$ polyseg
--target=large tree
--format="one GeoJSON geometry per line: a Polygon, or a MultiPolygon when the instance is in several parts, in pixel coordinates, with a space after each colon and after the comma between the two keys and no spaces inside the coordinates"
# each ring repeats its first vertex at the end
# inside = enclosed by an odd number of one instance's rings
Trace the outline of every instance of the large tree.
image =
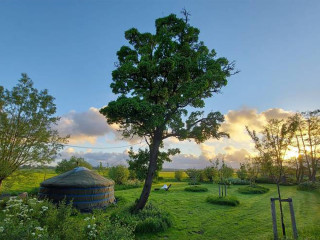
{"type": "Polygon", "coordinates": [[[26,74],[22,74],[22,77],[16,86],[11,90],[5,90],[3,86],[0,86],[0,187],[3,180],[9,176],[21,166],[27,164],[34,164],[47,163],[53,160],[58,151],[63,147],[62,143],[67,139],[60,137],[54,127],[59,118],[54,116],[56,109],[53,96],[49,95],[47,90],[39,91],[33,87],[33,82],[26,74]]]}
{"type": "Polygon", "coordinates": [[[217,139],[228,135],[219,131],[219,126],[225,120],[221,112],[211,112],[205,117],[204,112],[196,109],[205,107],[205,100],[220,92],[221,88],[227,85],[227,77],[234,73],[234,63],[222,57],[218,58],[214,50],[209,50],[198,38],[200,30],[189,24],[188,13],[184,12],[184,19],[178,18],[174,14],[155,20],[156,33],[140,33],[135,27],[125,32],[125,37],[129,42],[130,46],[124,46],[117,52],[118,62],[112,76],[113,81],[110,85],[114,93],[120,95],[117,100],[109,102],[107,106],[99,111],[105,115],[109,124],[115,123],[119,124],[125,137],[137,135],[146,139],[149,146],[149,162],[148,171],[140,198],[136,206],[136,210],[143,209],[148,199],[152,183],[152,179],[157,168],[157,161],[160,147],[164,140],[170,137],[175,137],[181,140],[194,139],[198,144],[212,137],[217,139]]]}

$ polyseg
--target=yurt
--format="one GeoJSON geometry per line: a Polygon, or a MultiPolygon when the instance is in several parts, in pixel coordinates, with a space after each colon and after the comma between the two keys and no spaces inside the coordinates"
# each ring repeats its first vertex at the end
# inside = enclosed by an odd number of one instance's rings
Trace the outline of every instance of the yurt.
{"type": "Polygon", "coordinates": [[[103,177],[97,173],[88,169],[84,167],[77,167],[72,170],[57,176],[53,177],[42,182],[40,186],[39,195],[39,199],[48,199],[55,203],[57,203],[65,199],[67,203],[72,200],[73,206],[82,211],[89,211],[95,208],[103,208],[110,204],[114,202],[114,182],[103,177]]]}

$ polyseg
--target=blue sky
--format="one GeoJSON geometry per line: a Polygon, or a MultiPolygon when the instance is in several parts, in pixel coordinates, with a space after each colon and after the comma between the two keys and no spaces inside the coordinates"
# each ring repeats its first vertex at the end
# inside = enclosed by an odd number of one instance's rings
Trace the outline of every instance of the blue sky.
{"type": "MultiPolygon", "coordinates": [[[[90,108],[100,108],[116,97],[110,91],[111,75],[116,60],[116,51],[125,44],[124,31],[134,26],[142,32],[154,32],[154,19],[173,13],[178,15],[184,6],[191,14],[191,25],[198,27],[201,31],[200,38],[210,49],[214,48],[218,54],[236,62],[236,67],[242,72],[230,78],[228,86],[223,89],[223,93],[207,101],[206,111],[218,110],[227,115],[230,110],[240,115],[249,112],[255,112],[259,119],[267,111],[274,108],[284,111],[301,111],[319,108],[320,43],[320,1],[292,1],[287,0],[277,1],[248,1],[243,0],[213,1],[82,1],[27,1],[1,0],[0,8],[0,84],[10,88],[15,85],[22,72],[26,72],[33,80],[38,89],[46,88],[55,97],[59,115],[72,117],[90,114],[90,108]]],[[[106,135],[96,135],[96,141],[83,140],[86,136],[84,131],[82,141],[74,141],[77,145],[102,146],[116,146],[126,143],[119,141],[108,141],[106,135]]],[[[197,157],[203,155],[203,146],[198,146],[194,153],[197,157]]],[[[212,143],[213,153],[223,152],[216,143],[212,143]]],[[[241,141],[237,144],[225,143],[225,147],[231,145],[235,148],[240,147],[241,141]]],[[[184,154],[193,154],[187,150],[184,154]]],[[[119,154],[124,149],[115,151],[119,154]]]]}

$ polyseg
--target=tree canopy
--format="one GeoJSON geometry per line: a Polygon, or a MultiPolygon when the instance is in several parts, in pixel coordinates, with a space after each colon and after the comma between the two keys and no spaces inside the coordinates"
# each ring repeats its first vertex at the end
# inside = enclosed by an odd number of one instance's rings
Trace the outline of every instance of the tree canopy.
{"type": "Polygon", "coordinates": [[[71,170],[78,166],[81,167],[85,167],[89,169],[91,169],[93,168],[91,164],[89,162],[85,161],[85,159],[81,157],[72,156],[69,160],[65,159],[64,159],[58,163],[56,169],[54,170],[58,173],[63,173],[71,170]]]}
{"type": "Polygon", "coordinates": [[[157,162],[160,146],[163,140],[170,137],[175,137],[180,140],[193,139],[198,143],[202,142],[212,137],[218,139],[229,135],[219,131],[219,126],[224,120],[223,114],[213,111],[205,116],[204,111],[196,110],[205,107],[205,99],[210,98],[215,94],[220,92],[221,88],[227,85],[227,78],[234,73],[234,64],[223,57],[217,57],[215,50],[209,50],[199,38],[199,30],[189,24],[188,15],[183,19],[173,14],[166,17],[160,18],[155,21],[156,33],[141,33],[135,27],[125,32],[125,37],[131,46],[122,46],[117,53],[118,59],[115,69],[112,73],[112,82],[110,86],[115,94],[119,95],[117,100],[109,102],[107,106],[99,111],[105,115],[109,124],[118,123],[125,137],[137,135],[145,138],[149,145],[150,161],[144,189],[137,205],[137,209],[142,209],[147,201],[151,187],[153,177],[157,167],[157,162]]]}
{"type": "Polygon", "coordinates": [[[33,87],[33,82],[26,74],[22,74],[22,77],[16,86],[11,90],[5,90],[3,86],[0,86],[0,187],[2,181],[9,176],[22,165],[31,164],[47,163],[53,160],[59,150],[63,147],[62,143],[66,142],[66,138],[60,137],[58,133],[54,128],[59,118],[55,116],[56,110],[53,97],[49,95],[47,90],[39,91],[33,87]]]}

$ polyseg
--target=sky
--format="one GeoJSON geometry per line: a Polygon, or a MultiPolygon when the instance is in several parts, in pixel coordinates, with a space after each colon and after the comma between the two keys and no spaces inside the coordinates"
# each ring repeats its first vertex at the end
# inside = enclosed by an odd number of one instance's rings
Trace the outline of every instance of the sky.
{"type": "Polygon", "coordinates": [[[55,97],[58,115],[62,117],[58,127],[61,134],[71,134],[69,146],[65,147],[59,158],[67,158],[73,155],[81,156],[96,166],[100,161],[105,165],[125,164],[129,146],[133,146],[134,150],[147,145],[140,139],[123,140],[116,126],[108,126],[105,119],[97,110],[116,98],[109,86],[112,81],[111,72],[115,69],[116,53],[122,45],[128,44],[124,38],[124,32],[134,26],[141,32],[155,32],[154,23],[155,19],[174,13],[181,17],[180,11],[185,7],[191,14],[191,25],[200,29],[200,39],[211,49],[215,49],[218,55],[236,61],[236,68],[241,72],[229,78],[228,84],[221,93],[206,101],[205,111],[219,111],[225,115],[225,122],[221,129],[230,132],[231,138],[219,140],[211,139],[199,145],[188,141],[180,142],[175,139],[170,139],[165,142],[165,147],[180,147],[181,154],[174,157],[172,162],[163,166],[170,168],[201,168],[210,164],[209,160],[224,155],[230,166],[237,167],[252,151],[252,144],[245,131],[245,124],[258,131],[268,119],[285,117],[296,111],[319,109],[320,43],[320,1],[287,0],[277,1],[268,0],[186,1],[156,0],[142,1],[87,1],[81,0],[57,1],[31,1],[0,0],[0,84],[9,89],[16,84],[22,73],[27,73],[38,89],[48,89],[50,94],[55,97]]]}

